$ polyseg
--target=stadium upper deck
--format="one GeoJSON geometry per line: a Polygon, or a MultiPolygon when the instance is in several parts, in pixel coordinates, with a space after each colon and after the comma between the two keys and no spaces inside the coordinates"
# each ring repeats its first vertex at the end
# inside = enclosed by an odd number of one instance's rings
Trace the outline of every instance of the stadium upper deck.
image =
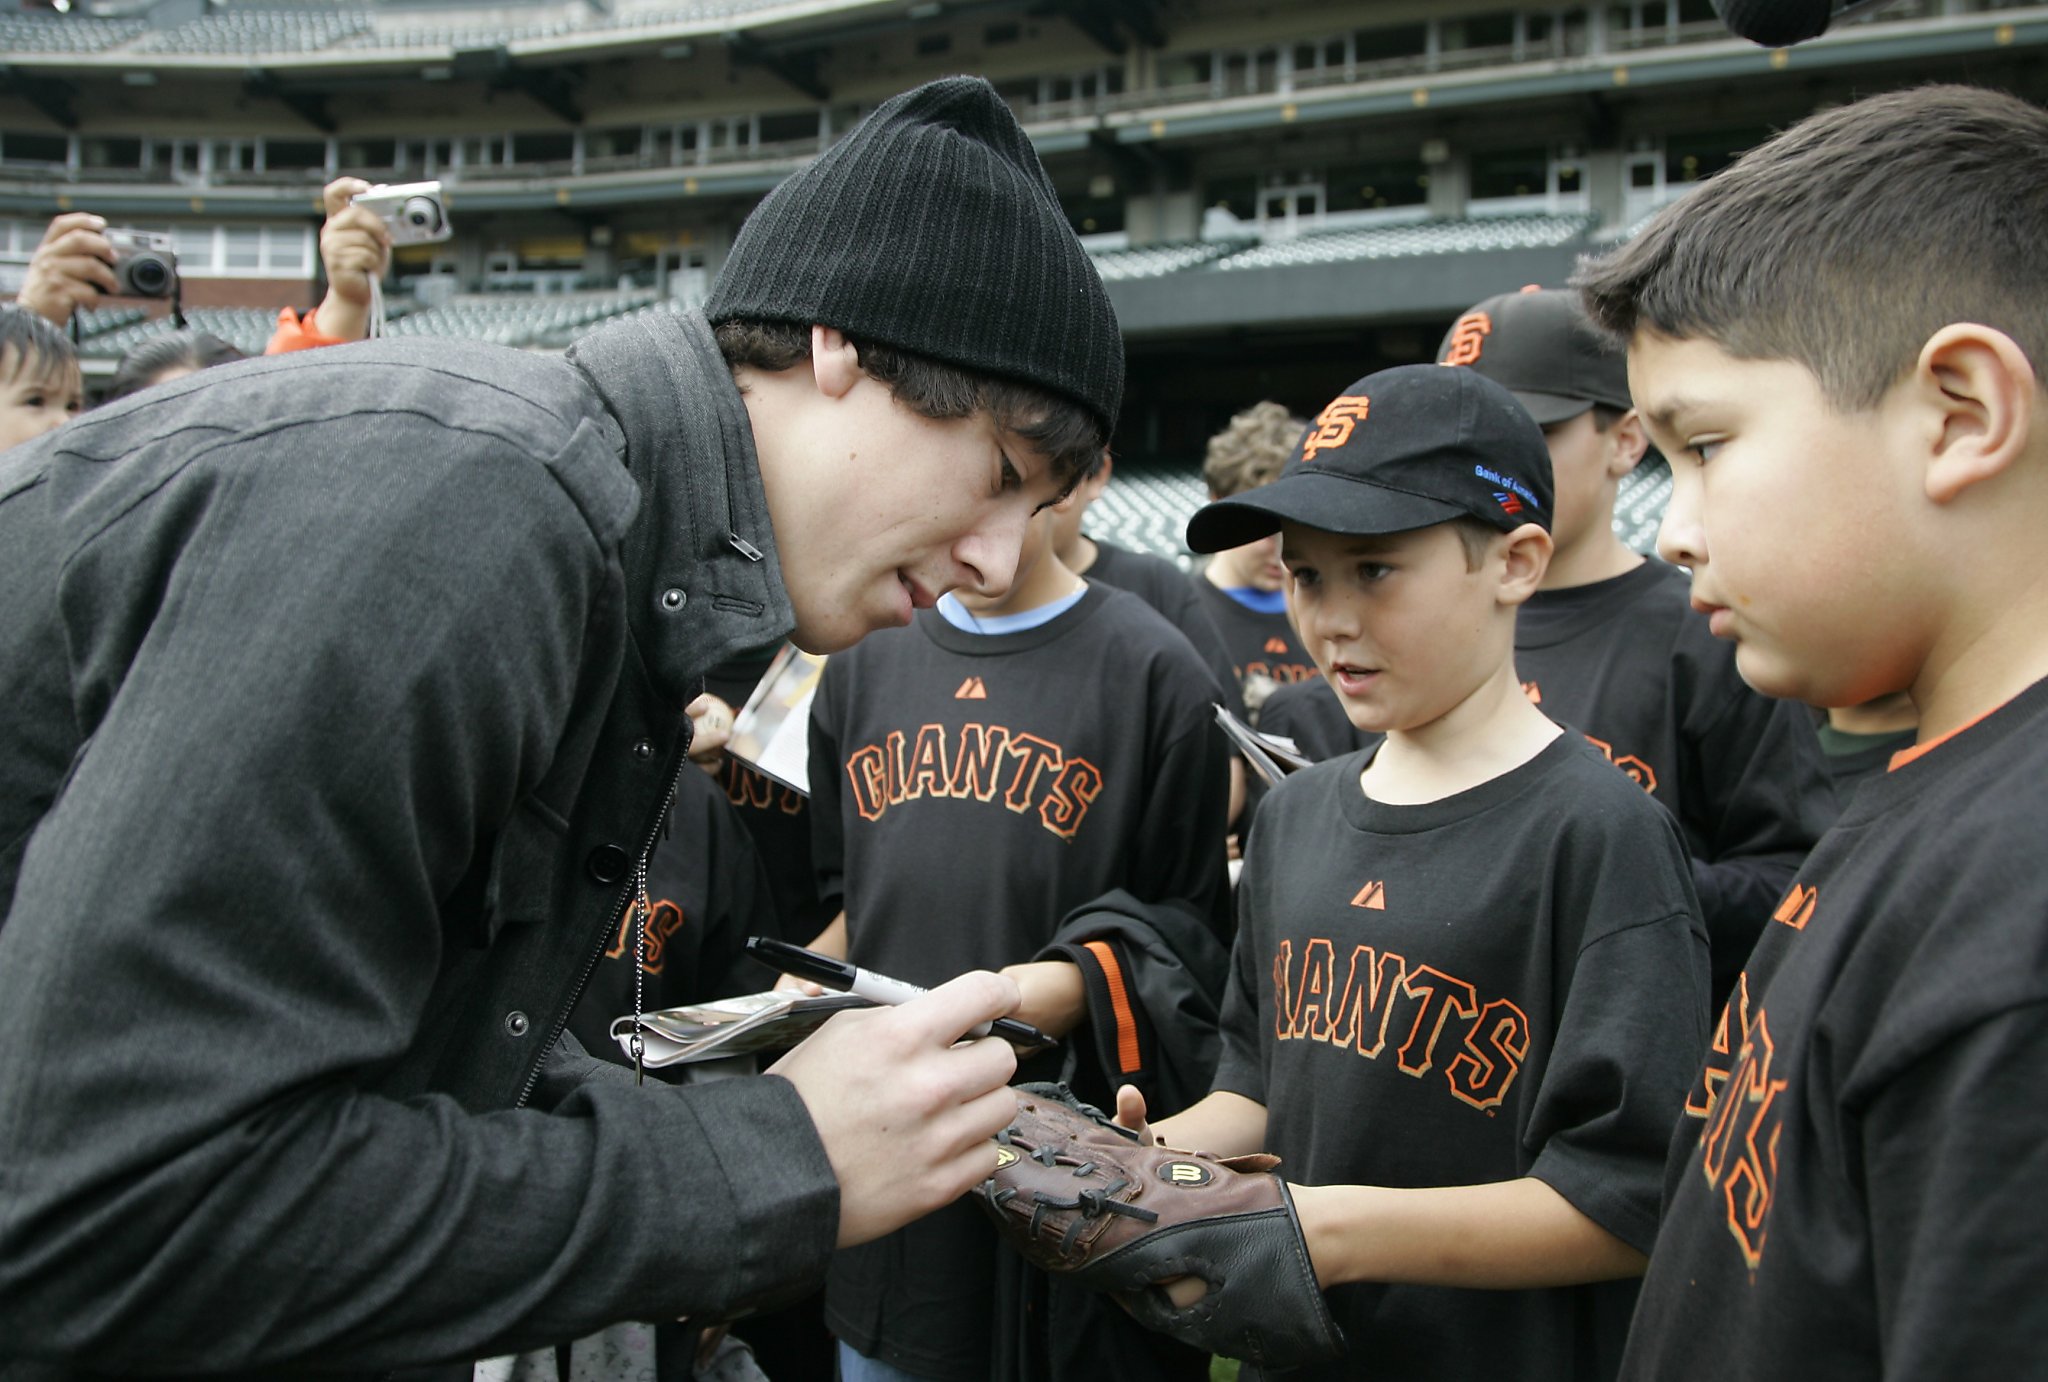
{"type": "Polygon", "coordinates": [[[335,174],[443,182],[457,238],[402,254],[389,299],[417,324],[538,348],[558,347],[608,302],[612,313],[690,302],[716,272],[733,233],[760,196],[888,94],[947,71],[986,74],[1017,110],[1111,289],[1133,353],[1125,453],[1182,457],[1241,403],[1267,395],[1306,409],[1372,367],[1425,356],[1455,312],[1493,291],[1566,278],[1577,256],[1621,234],[1777,126],[1865,91],[1930,80],[1973,80],[2048,99],[2048,0],[1902,0],[1810,44],[1770,53],[1727,35],[1706,0],[545,0],[343,0],[72,0],[74,13],[0,12],[0,282],[58,210],[79,208],[175,235],[189,307],[245,314],[221,319],[254,336],[278,306],[317,299],[317,188],[335,174]]]}

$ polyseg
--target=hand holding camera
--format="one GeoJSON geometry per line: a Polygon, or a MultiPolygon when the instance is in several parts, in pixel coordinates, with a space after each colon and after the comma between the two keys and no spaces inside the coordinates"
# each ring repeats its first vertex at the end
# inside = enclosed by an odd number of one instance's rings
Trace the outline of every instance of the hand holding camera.
{"type": "Polygon", "coordinates": [[[67,212],[53,218],[34,252],[16,302],[60,326],[68,323],[77,307],[93,305],[104,296],[116,293],[119,287],[112,268],[113,252],[105,237],[105,219],[87,212],[67,212]]]}

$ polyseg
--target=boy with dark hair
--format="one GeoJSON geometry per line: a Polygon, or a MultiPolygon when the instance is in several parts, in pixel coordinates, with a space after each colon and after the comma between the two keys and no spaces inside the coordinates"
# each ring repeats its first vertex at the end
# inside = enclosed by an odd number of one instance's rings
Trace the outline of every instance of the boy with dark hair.
{"type": "Polygon", "coordinates": [[[40,437],[78,415],[83,406],[83,384],[75,349],[62,331],[35,312],[18,307],[0,308],[0,451],[40,437]]]}
{"type": "MultiPolygon", "coordinates": [[[[1207,1085],[1215,1038],[1186,1015],[1203,1004],[1212,1018],[1224,962],[1228,902],[1223,850],[1228,750],[1213,718],[1214,687],[1187,639],[1135,596],[1076,577],[1052,550],[1056,509],[1034,518],[1014,584],[1005,596],[950,595],[905,630],[884,633],[827,663],[813,707],[810,756],[820,891],[844,896],[844,912],[813,945],[877,972],[928,985],[965,970],[1001,967],[1024,991],[1018,1016],[1070,1042],[1074,1082],[1105,1100],[1120,1081],[1170,1058],[1207,1061],[1182,1092],[1145,1082],[1155,1100],[1177,1108],[1207,1085]],[[1192,983],[1189,1003],[1147,1003],[1161,979],[1160,949],[1174,952],[1184,975],[1209,971],[1213,987],[1192,983]],[[1131,905],[1090,906],[1119,889],[1131,905]],[[1141,944],[1128,927],[1133,918],[1151,931],[1141,944]]],[[[963,1201],[878,1242],[837,1255],[827,1286],[827,1322],[841,1341],[844,1372],[981,1382],[1006,1375],[1042,1379],[1073,1374],[1044,1362],[1043,1311],[1022,1333],[1042,1365],[1016,1370],[1014,1355],[998,1353],[997,1242],[979,1212],[963,1201]]],[[[1061,1050],[1026,1063],[1026,1077],[1055,1078],[1069,1054],[1061,1050]]],[[[1182,1359],[1178,1376],[1204,1375],[1207,1361],[1182,1359]]],[[[1157,1342],[1125,1320],[1122,1333],[1157,1342]]]]}
{"type": "Polygon", "coordinates": [[[1632,551],[1616,534],[1611,520],[1620,481],[1642,460],[1647,442],[1631,400],[1623,351],[1590,324],[1573,294],[1527,289],[1486,299],[1461,316],[1440,345],[1438,363],[1470,368],[1508,389],[1543,430],[1556,486],[1555,553],[1543,581],[1517,617],[1515,663],[1524,690],[1553,719],[1585,735],[1677,819],[1693,860],[1694,882],[1713,947],[1716,1003],[1725,998],[1778,898],[1835,810],[1805,708],[1757,695],[1738,676],[1732,649],[1716,641],[1687,601],[1685,573],[1632,551]]]}
{"type": "MultiPolygon", "coordinates": [[[[1471,371],[1412,365],[1365,377],[1325,409],[1276,483],[1201,509],[1189,524],[1190,546],[1214,550],[1279,530],[1302,637],[1356,724],[1386,736],[1378,746],[1294,773],[1267,797],[1238,888],[1239,927],[1224,1014],[1224,1055],[1210,1096],[1151,1129],[1164,1144],[1228,1155],[1268,1150],[1281,1155],[1313,1265],[1351,1348],[1351,1360],[1301,1370],[1300,1377],[1583,1380],[1612,1374],[1640,1269],[1657,1231],[1659,1170],[1687,1077],[1706,1041],[1707,951],[1688,865],[1673,821],[1580,736],[1564,732],[1522,694],[1513,664],[1516,609],[1539,587],[1550,552],[1551,477],[1542,436],[1509,394],[1471,371]]],[[[1128,1089],[1119,1093],[1119,1121],[1141,1127],[1144,1102],[1128,1089]]]]}
{"type": "MultiPolygon", "coordinates": [[[[1276,534],[1216,553],[1192,579],[1204,607],[1221,635],[1239,681],[1242,703],[1255,724],[1265,699],[1277,686],[1315,676],[1315,666],[1287,618],[1276,534]]],[[[1272,482],[1298,443],[1304,423],[1270,400],[1241,411],[1208,444],[1202,473],[1211,501],[1232,497],[1272,482]]]]}
{"type": "Polygon", "coordinates": [[[1813,116],[1753,150],[1577,279],[1593,319],[1627,340],[1634,397],[1675,478],[1659,551],[1692,570],[1692,597],[1759,691],[1837,707],[1907,691],[1919,713],[1918,743],[1857,792],[1775,911],[1719,1023],[1672,1151],[1664,1225],[1640,1302],[1623,1372],[1644,1379],[1986,1378],[2037,1374],[2048,1349],[2040,1195],[2048,1155],[2037,1109],[2048,1044],[2048,871],[2040,862],[2041,783],[2048,780],[2048,581],[2039,558],[2039,515],[2048,499],[2048,239],[2048,111],[1990,90],[1933,86],[1874,97],[1813,116]]]}
{"type": "Polygon", "coordinates": [[[1017,121],[988,83],[961,77],[894,97],[768,196],[740,231],[704,313],[656,314],[607,326],[559,360],[463,342],[381,342],[277,356],[168,383],[0,457],[0,785],[0,1049],[37,1054],[0,1065],[0,1355],[36,1359],[47,1378],[143,1371],[372,1374],[554,1345],[626,1319],[721,1318],[785,1296],[821,1276],[833,1247],[866,1241],[954,1199],[990,1167],[986,1140],[1015,1110],[1008,1045],[960,1037],[1019,1001],[1013,980],[972,974],[905,1006],[843,1015],[758,1079],[647,1087],[560,1038],[585,975],[640,906],[645,867],[691,740],[684,711],[711,665],[783,637],[837,651],[958,586],[993,596],[1009,587],[1030,514],[1067,491],[1105,445],[1121,398],[1121,343],[1107,296],[1017,121]],[[772,363],[720,344],[751,325],[802,343],[772,363]],[[818,246],[886,246],[844,258],[818,246]]]}

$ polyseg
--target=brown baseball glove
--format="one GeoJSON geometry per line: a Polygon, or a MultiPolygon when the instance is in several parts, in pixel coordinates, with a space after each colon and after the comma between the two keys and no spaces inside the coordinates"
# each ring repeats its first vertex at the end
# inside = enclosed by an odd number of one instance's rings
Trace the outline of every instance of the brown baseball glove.
{"type": "Polygon", "coordinates": [[[1223,1159],[1144,1144],[1059,1084],[1018,1085],[1019,1114],[998,1138],[999,1169],[973,1193],[1007,1240],[1035,1265],[1112,1295],[1142,1323],[1197,1347],[1271,1368],[1341,1356],[1345,1343],[1324,1302],[1287,1187],[1273,1171],[1279,1158],[1263,1154],[1223,1159]],[[1176,1308],[1158,1283],[1193,1276],[1207,1284],[1203,1298],[1176,1308]]]}

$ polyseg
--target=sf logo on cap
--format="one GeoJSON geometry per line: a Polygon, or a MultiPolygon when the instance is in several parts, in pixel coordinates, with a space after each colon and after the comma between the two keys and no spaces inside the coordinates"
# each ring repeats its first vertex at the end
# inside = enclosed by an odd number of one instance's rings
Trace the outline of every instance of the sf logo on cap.
{"type": "Polygon", "coordinates": [[[1339,396],[1317,415],[1314,428],[1304,440],[1302,459],[1304,463],[1312,461],[1319,450],[1346,445],[1351,436],[1354,426],[1367,418],[1370,399],[1364,396],[1339,396]]]}
{"type": "Polygon", "coordinates": [[[1454,325],[1449,347],[1441,364],[1448,366],[1472,365],[1481,358],[1485,341],[1491,330],[1490,316],[1486,312],[1472,311],[1459,318],[1454,325]]]}

